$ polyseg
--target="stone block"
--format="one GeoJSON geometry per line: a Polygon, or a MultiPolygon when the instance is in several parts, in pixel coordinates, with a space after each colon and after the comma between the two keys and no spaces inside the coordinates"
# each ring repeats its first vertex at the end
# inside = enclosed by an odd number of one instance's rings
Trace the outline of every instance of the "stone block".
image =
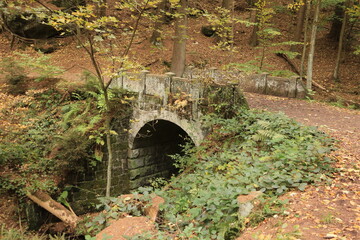
{"type": "Polygon", "coordinates": [[[144,213],[145,211],[146,216],[148,216],[149,217],[151,221],[155,222],[159,211],[159,206],[165,202],[165,201],[162,197],[158,196],[155,196],[151,201],[150,206],[146,207],[144,213]]]}
{"type": "Polygon", "coordinates": [[[306,92],[306,88],[304,84],[303,85],[302,81],[298,80],[297,83],[296,99],[297,98],[305,98],[307,93],[306,92]]]}
{"type": "Polygon", "coordinates": [[[133,158],[138,158],[140,154],[140,149],[129,149],[128,152],[128,158],[132,159],[133,158]]]}
{"type": "Polygon", "coordinates": [[[270,95],[285,97],[287,97],[288,96],[290,84],[288,79],[287,78],[275,77],[268,77],[267,79],[267,83],[266,90],[265,94],[270,95]]]}
{"type": "Polygon", "coordinates": [[[146,166],[141,168],[135,169],[130,169],[129,171],[130,175],[130,179],[135,179],[139,177],[142,177],[150,175],[154,173],[155,167],[156,166],[152,165],[150,166],[146,166]]]}
{"type": "Polygon", "coordinates": [[[145,161],[144,157],[138,157],[140,158],[130,159],[128,161],[128,169],[133,170],[131,169],[136,169],[144,166],[145,165],[145,161]]]}
{"type": "Polygon", "coordinates": [[[144,164],[147,166],[151,165],[155,163],[157,159],[156,156],[148,155],[150,156],[146,156],[142,157],[144,158],[144,164]]]}
{"type": "Polygon", "coordinates": [[[133,179],[135,180],[130,180],[129,185],[129,189],[132,190],[137,188],[146,184],[148,184],[148,179],[150,178],[146,177],[141,177],[143,178],[133,179]]]}
{"type": "MultiPolygon", "coordinates": [[[[146,204],[146,208],[144,210],[145,215],[149,217],[153,222],[155,222],[159,211],[159,206],[165,202],[165,201],[162,197],[155,195],[151,200],[150,202],[146,202],[143,204],[146,204]]],[[[122,201],[127,201],[136,197],[140,197],[144,195],[140,194],[135,196],[134,194],[124,194],[119,197],[120,198],[124,200],[122,201]]]]}
{"type": "Polygon", "coordinates": [[[258,191],[254,191],[252,192],[251,192],[247,195],[240,195],[237,197],[237,201],[239,206],[238,214],[240,218],[244,218],[248,216],[251,212],[256,204],[255,200],[263,194],[262,192],[258,191]]]}
{"type": "Polygon", "coordinates": [[[288,96],[286,97],[292,98],[296,98],[297,90],[297,85],[298,77],[296,76],[294,76],[289,79],[289,87],[288,96]]]}

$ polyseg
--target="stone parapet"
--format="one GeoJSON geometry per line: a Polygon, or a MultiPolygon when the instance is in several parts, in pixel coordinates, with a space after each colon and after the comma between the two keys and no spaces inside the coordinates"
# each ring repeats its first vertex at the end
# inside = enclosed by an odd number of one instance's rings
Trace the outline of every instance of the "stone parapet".
{"type": "Polygon", "coordinates": [[[288,77],[278,77],[272,76],[268,73],[254,74],[247,74],[243,72],[239,71],[224,71],[213,68],[205,69],[187,68],[184,75],[190,79],[201,79],[218,83],[225,84],[238,84],[241,89],[246,92],[251,92],[263,94],[270,95],[293,98],[305,98],[306,94],[306,89],[303,83],[298,76],[288,77]]]}

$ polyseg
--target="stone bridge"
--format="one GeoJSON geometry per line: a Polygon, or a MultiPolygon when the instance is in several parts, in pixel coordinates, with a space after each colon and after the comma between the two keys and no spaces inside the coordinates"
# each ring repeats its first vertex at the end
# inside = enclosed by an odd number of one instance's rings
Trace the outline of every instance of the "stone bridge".
{"type": "MultiPolygon", "coordinates": [[[[113,137],[113,170],[111,193],[114,196],[124,193],[148,183],[152,178],[163,177],[167,178],[176,173],[176,169],[173,165],[173,160],[168,156],[174,154],[181,154],[183,145],[187,142],[198,146],[207,134],[207,129],[203,128],[201,122],[201,117],[206,114],[217,111],[225,115],[230,115],[233,106],[248,106],[237,84],[216,84],[208,79],[197,80],[174,77],[173,72],[162,75],[149,74],[148,70],[139,73],[126,73],[112,82],[110,88],[120,88],[132,92],[136,95],[136,99],[131,110],[131,116],[118,118],[113,120],[113,129],[119,134],[113,137]],[[129,129],[125,133],[124,128],[129,129]]],[[[93,168],[87,167],[86,172],[74,174],[72,181],[76,186],[71,195],[74,208],[80,212],[87,211],[91,200],[104,195],[106,183],[106,161],[93,168]]]]}

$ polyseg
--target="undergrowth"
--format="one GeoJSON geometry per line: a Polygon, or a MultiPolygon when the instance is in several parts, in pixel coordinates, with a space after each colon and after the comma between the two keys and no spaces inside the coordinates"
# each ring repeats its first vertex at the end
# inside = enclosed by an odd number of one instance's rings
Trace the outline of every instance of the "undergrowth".
{"type": "Polygon", "coordinates": [[[29,233],[18,229],[7,229],[5,225],[1,225],[0,228],[0,239],[5,240],[66,240],[65,235],[42,235],[33,233],[29,233]]]}
{"type": "MultiPolygon", "coordinates": [[[[26,87],[21,91],[8,91],[0,94],[0,163],[1,167],[0,186],[0,193],[14,194],[23,198],[27,193],[41,190],[51,194],[55,193],[69,170],[80,172],[85,170],[87,166],[94,166],[102,160],[104,140],[104,117],[101,111],[104,103],[100,87],[90,74],[85,75],[87,84],[80,86],[75,86],[67,84],[58,85],[45,82],[53,77],[52,72],[58,69],[47,66],[48,71],[43,71],[41,78],[31,78],[21,71],[19,75],[26,79],[26,87]],[[39,82],[44,84],[38,86],[39,82]]],[[[110,95],[111,109],[110,113],[120,117],[128,111],[129,107],[125,107],[131,102],[130,94],[117,90],[111,90],[110,95]]],[[[10,90],[23,87],[20,82],[11,82],[14,76],[19,77],[12,74],[23,67],[12,60],[4,59],[8,63],[6,71],[10,74],[5,76],[5,83],[13,86],[10,90]]],[[[43,58],[39,60],[33,61],[44,67],[43,58]]],[[[9,90],[6,86],[2,89],[9,90]]]]}
{"type": "MultiPolygon", "coordinates": [[[[185,147],[186,154],[174,156],[177,165],[181,170],[181,177],[174,176],[168,183],[170,187],[165,191],[158,188],[149,187],[140,189],[140,193],[161,195],[165,200],[165,204],[161,205],[162,214],[158,224],[158,233],[145,233],[130,239],[233,239],[237,236],[246,228],[257,224],[270,216],[286,214],[284,207],[285,202],[279,201],[278,196],[291,189],[296,189],[303,191],[307,185],[329,180],[334,170],[331,166],[332,160],[326,156],[332,149],[333,140],[323,133],[312,127],[303,126],[283,115],[242,109],[232,119],[224,119],[214,114],[204,117],[204,125],[212,130],[206,141],[199,147],[185,147]],[[263,192],[256,211],[252,212],[248,217],[239,217],[238,210],[237,196],[247,194],[252,191],[259,191],[263,192]]],[[[109,217],[115,213],[110,209],[105,215],[109,217]]],[[[88,225],[95,226],[96,221],[88,225]]],[[[111,209],[120,209],[115,207],[111,209]]]]}

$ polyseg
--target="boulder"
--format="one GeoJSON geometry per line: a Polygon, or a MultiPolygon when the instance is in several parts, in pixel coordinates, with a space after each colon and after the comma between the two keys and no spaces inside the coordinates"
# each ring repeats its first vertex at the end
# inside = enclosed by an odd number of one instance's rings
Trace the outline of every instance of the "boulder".
{"type": "Polygon", "coordinates": [[[125,236],[131,237],[148,231],[154,231],[155,227],[154,222],[150,220],[146,217],[127,217],[112,222],[110,226],[106,228],[96,235],[96,240],[110,239],[117,240],[126,240],[125,236]]]}
{"type": "MultiPolygon", "coordinates": [[[[154,196],[156,197],[153,197],[150,203],[147,203],[148,206],[144,209],[145,214],[151,221],[155,222],[159,211],[159,207],[161,203],[162,205],[165,201],[162,197],[158,196],[154,196]]],[[[122,195],[119,197],[125,200],[129,200],[134,198],[134,195],[132,194],[124,194],[126,195],[122,195]]],[[[139,196],[141,196],[140,194],[139,196]]]]}
{"type": "Polygon", "coordinates": [[[15,15],[10,16],[6,16],[6,24],[11,31],[21,37],[32,39],[47,39],[59,35],[59,31],[58,31],[53,27],[42,23],[40,19],[38,19],[34,14],[26,13],[15,15]]]}
{"type": "Polygon", "coordinates": [[[263,194],[262,192],[258,191],[253,191],[246,195],[240,195],[237,197],[237,201],[239,206],[238,214],[240,218],[244,218],[250,215],[250,214],[254,207],[258,204],[255,200],[263,194]]]}
{"type": "Polygon", "coordinates": [[[210,25],[206,26],[202,26],[201,28],[201,32],[204,36],[209,37],[210,37],[214,36],[216,32],[216,28],[214,26],[210,25]]]}

